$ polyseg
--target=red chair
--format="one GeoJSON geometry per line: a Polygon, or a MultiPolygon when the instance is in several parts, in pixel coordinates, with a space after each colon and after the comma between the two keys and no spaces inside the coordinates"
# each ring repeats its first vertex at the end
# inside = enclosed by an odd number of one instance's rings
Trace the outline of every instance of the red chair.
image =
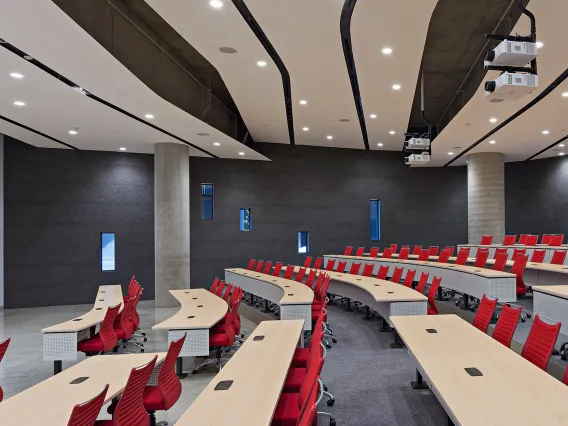
{"type": "Polygon", "coordinates": [[[428,261],[429,259],[429,250],[424,250],[426,249],[422,250],[418,256],[418,260],[421,261],[428,261]]]}
{"type": "Polygon", "coordinates": [[[341,260],[338,264],[336,272],[340,272],[341,273],[345,272],[345,269],[347,265],[347,262],[345,261],[341,262],[341,260]]]}
{"type": "Polygon", "coordinates": [[[437,315],[439,312],[435,302],[435,298],[439,287],[441,282],[441,277],[434,277],[431,285],[428,291],[428,302],[427,315],[437,315]]]}
{"type": "Polygon", "coordinates": [[[355,255],[356,256],[358,257],[363,256],[365,248],[366,247],[358,247],[355,255]]]}
{"type": "Polygon", "coordinates": [[[458,250],[458,252],[457,257],[455,263],[457,265],[465,265],[469,256],[470,251],[470,247],[463,247],[458,250]]]}
{"type": "Polygon", "coordinates": [[[250,259],[249,263],[247,267],[248,270],[252,270],[254,269],[254,265],[256,261],[255,259],[250,259]]]}
{"type": "Polygon", "coordinates": [[[363,269],[362,276],[367,277],[371,277],[373,272],[374,266],[374,264],[372,263],[369,263],[365,264],[363,269]]]}
{"type": "Polygon", "coordinates": [[[302,282],[306,273],[306,268],[304,267],[300,267],[300,268],[297,274],[296,273],[295,281],[300,282],[302,282]]]}
{"type": "Polygon", "coordinates": [[[568,385],[568,366],[565,370],[564,374],[563,375],[562,382],[566,385],[568,385]]]}
{"type": "Polygon", "coordinates": [[[103,420],[95,422],[95,426],[150,426],[150,420],[144,405],[143,395],[147,384],[155,366],[157,358],[157,354],[152,360],[145,365],[132,369],[125,387],[113,413],[113,420],[103,420]]]}
{"type": "Polygon", "coordinates": [[[498,300],[496,299],[488,299],[484,293],[473,321],[473,326],[486,333],[494,313],[498,300]]]}
{"type": "Polygon", "coordinates": [[[276,277],[279,277],[283,266],[283,263],[281,262],[277,262],[273,270],[272,275],[276,277]]]}
{"type": "Polygon", "coordinates": [[[130,299],[125,303],[124,308],[122,312],[116,316],[113,326],[118,340],[125,342],[131,339],[134,330],[134,324],[132,321],[132,314],[136,301],[136,297],[130,299]]]}
{"type": "Polygon", "coordinates": [[[372,247],[369,253],[369,256],[374,258],[378,256],[379,251],[379,247],[372,247]]]}
{"type": "Polygon", "coordinates": [[[321,257],[317,257],[314,264],[313,268],[316,269],[321,269],[322,264],[323,262],[323,258],[321,257]]]}
{"type": "Polygon", "coordinates": [[[502,308],[499,317],[492,334],[493,338],[507,347],[509,347],[521,315],[522,307],[513,308],[506,304],[502,308]]]}
{"type": "Polygon", "coordinates": [[[514,245],[516,240],[516,235],[505,235],[503,241],[502,245],[507,246],[514,245]]]}
{"type": "Polygon", "coordinates": [[[230,296],[233,285],[230,283],[229,282],[225,288],[224,292],[223,292],[221,297],[226,301],[229,299],[229,294],[230,296]]]}
{"type": "Polygon", "coordinates": [[[567,251],[565,250],[555,250],[554,252],[550,263],[553,264],[559,265],[563,265],[565,261],[567,251]]]}
{"type": "Polygon", "coordinates": [[[538,242],[538,235],[528,235],[526,238],[525,242],[524,244],[528,246],[536,246],[538,242]]]}
{"type": "Polygon", "coordinates": [[[391,282],[398,283],[400,283],[400,281],[402,277],[403,269],[404,271],[403,267],[395,267],[393,274],[391,278],[391,282]]]}
{"type": "Polygon", "coordinates": [[[350,256],[352,254],[353,246],[347,246],[344,252],[345,257],[346,256],[350,256]]]}
{"type": "MultiPolygon", "coordinates": [[[[0,342],[0,362],[1,362],[6,352],[9,345],[11,339],[9,338],[2,342],[0,342]]],[[[0,388],[0,402],[2,401],[3,397],[3,391],[1,387],[0,388]]]]}
{"type": "Polygon", "coordinates": [[[511,260],[515,261],[517,257],[519,254],[524,255],[526,254],[526,249],[519,249],[515,248],[513,251],[512,258],[511,260]]]}
{"type": "Polygon", "coordinates": [[[333,271],[335,266],[336,261],[335,259],[331,259],[329,260],[328,260],[326,265],[325,268],[328,271],[333,271]]]}
{"type": "Polygon", "coordinates": [[[389,269],[389,266],[383,265],[382,264],[379,268],[379,270],[376,276],[379,279],[386,280],[387,278],[388,273],[389,269]]]}
{"type": "Polygon", "coordinates": [[[215,293],[220,281],[220,280],[217,276],[216,278],[215,276],[214,281],[210,289],[210,292],[214,294],[215,293]]]}
{"type": "Polygon", "coordinates": [[[295,269],[294,265],[288,265],[286,268],[283,278],[286,279],[291,279],[295,269]]]}
{"type": "Polygon", "coordinates": [[[549,245],[552,246],[561,246],[563,242],[564,234],[557,234],[553,236],[552,235],[549,245]]]}
{"type": "Polygon", "coordinates": [[[415,245],[413,249],[412,254],[417,255],[419,255],[422,251],[422,246],[420,245],[415,245]]]}
{"type": "Polygon", "coordinates": [[[318,271],[315,269],[311,269],[306,280],[305,285],[311,288],[315,279],[316,275],[318,271]]]}
{"type": "Polygon", "coordinates": [[[316,285],[314,289],[314,298],[312,303],[312,307],[316,310],[320,310],[323,304],[326,297],[327,290],[329,286],[330,276],[324,273],[320,273],[317,280],[316,285]]]}
{"type": "Polygon", "coordinates": [[[389,247],[392,253],[396,253],[398,246],[398,244],[391,244],[389,247]]]}
{"type": "Polygon", "coordinates": [[[312,257],[308,256],[307,256],[303,265],[303,266],[307,268],[310,267],[312,261],[312,257]]]}
{"type": "Polygon", "coordinates": [[[412,284],[413,284],[416,272],[415,270],[408,270],[404,279],[403,284],[405,287],[412,288],[412,284]]]}
{"type": "Polygon", "coordinates": [[[430,246],[428,252],[429,252],[429,256],[434,256],[438,255],[439,250],[439,246],[430,246]]]}
{"type": "Polygon", "coordinates": [[[518,243],[524,245],[526,244],[527,238],[530,235],[528,234],[520,234],[519,238],[518,243]]]}
{"type": "Polygon", "coordinates": [[[382,258],[391,258],[392,256],[392,250],[389,248],[385,248],[382,255],[382,258]]]}
{"type": "Polygon", "coordinates": [[[450,257],[452,257],[454,253],[455,249],[455,247],[453,246],[446,246],[444,249],[444,250],[448,250],[450,254],[450,257]]]}
{"type": "Polygon", "coordinates": [[[544,234],[542,235],[541,244],[546,245],[550,245],[550,241],[553,236],[553,234],[544,234]]]}
{"type": "Polygon", "coordinates": [[[527,289],[526,285],[523,280],[523,274],[528,260],[528,256],[522,254],[518,254],[511,269],[511,273],[516,274],[516,291],[518,296],[525,296],[527,289]]]}
{"type": "Polygon", "coordinates": [[[548,363],[553,351],[561,327],[561,323],[549,324],[541,320],[538,314],[536,314],[531,329],[522,350],[521,355],[526,359],[541,369],[546,371],[548,363]]]}
{"type": "MultiPolygon", "coordinates": [[[[282,392],[287,393],[295,393],[299,392],[304,381],[306,380],[308,372],[314,363],[318,363],[323,357],[322,345],[318,345],[313,347],[309,354],[309,358],[306,366],[302,367],[293,367],[289,369],[282,392]]],[[[321,336],[319,336],[320,340],[321,342],[321,336]]]]}
{"type": "Polygon", "coordinates": [[[265,274],[270,274],[270,272],[272,269],[272,261],[267,261],[265,265],[262,273],[265,274]]]}
{"type": "Polygon", "coordinates": [[[411,246],[409,245],[402,245],[401,248],[401,250],[406,249],[408,249],[410,252],[411,246]]]}
{"type": "Polygon", "coordinates": [[[480,242],[480,245],[491,245],[493,241],[493,236],[491,235],[483,235],[480,242]]]}
{"type": "Polygon", "coordinates": [[[255,269],[255,272],[261,273],[263,265],[264,265],[264,260],[259,260],[255,269]]]}
{"type": "Polygon", "coordinates": [[[508,249],[506,248],[496,248],[494,252],[493,259],[498,259],[496,258],[500,255],[506,255],[508,260],[508,249]]]}
{"type": "Polygon", "coordinates": [[[428,281],[429,274],[425,272],[422,272],[420,278],[416,287],[415,290],[420,293],[423,294],[425,288],[427,284],[427,279],[428,281]]]}
{"type": "Polygon", "coordinates": [[[543,249],[541,250],[535,249],[532,254],[531,257],[530,262],[538,263],[542,263],[544,260],[546,252],[547,251],[543,249]]]}
{"type": "Polygon", "coordinates": [[[100,326],[99,332],[94,336],[78,342],[77,347],[78,351],[84,352],[88,355],[107,352],[114,349],[117,345],[118,341],[117,335],[114,329],[114,322],[120,308],[120,304],[110,307],[108,307],[104,318],[100,326]]]}
{"type": "Polygon", "coordinates": [[[224,280],[221,280],[220,285],[219,285],[215,294],[216,296],[221,297],[222,294],[225,287],[225,283],[224,280]]]}
{"type": "Polygon", "coordinates": [[[300,426],[313,426],[317,424],[317,405],[316,401],[318,396],[318,388],[319,390],[318,382],[319,376],[313,387],[307,402],[306,401],[305,407],[301,413],[297,425],[300,426]]]}
{"type": "Polygon", "coordinates": [[[323,333],[323,315],[320,315],[317,320],[315,325],[314,330],[311,336],[309,346],[308,348],[296,348],[292,362],[292,367],[296,368],[307,367],[311,351],[320,346],[322,341],[323,333]]]}
{"type": "Polygon", "coordinates": [[[70,416],[67,426],[91,426],[95,425],[96,420],[104,404],[105,398],[109,387],[108,383],[100,393],[91,399],[83,403],[75,405],[70,416]]]}
{"type": "Polygon", "coordinates": [[[215,357],[206,359],[191,372],[196,375],[201,368],[207,365],[215,363],[217,367],[217,371],[221,371],[222,354],[233,346],[236,334],[235,325],[237,322],[238,309],[235,305],[231,307],[228,315],[211,329],[209,333],[209,347],[215,350],[215,357]]]}
{"type": "Polygon", "coordinates": [[[503,253],[496,256],[495,262],[493,266],[493,270],[498,271],[504,271],[507,261],[507,253],[503,253]]]}
{"type": "Polygon", "coordinates": [[[486,263],[489,255],[489,250],[487,249],[483,250],[478,248],[477,253],[474,264],[473,266],[479,268],[485,268],[486,263]]]}
{"type": "Polygon", "coordinates": [[[449,262],[450,254],[451,254],[449,249],[443,249],[440,254],[438,258],[438,262],[441,263],[447,263],[449,262]]]}
{"type": "Polygon", "coordinates": [[[356,275],[358,275],[360,269],[361,263],[354,263],[356,262],[352,263],[350,267],[349,274],[356,275]]]}
{"type": "Polygon", "coordinates": [[[400,252],[399,253],[398,259],[403,260],[407,260],[409,256],[410,252],[410,250],[407,246],[406,248],[401,248],[400,252]]]}
{"type": "Polygon", "coordinates": [[[186,336],[185,334],[183,337],[170,343],[167,354],[158,374],[158,381],[157,386],[146,386],[143,395],[143,401],[145,409],[148,412],[151,426],[156,426],[155,411],[167,411],[176,403],[180,396],[182,391],[182,386],[175,369],[177,359],[183,346],[186,336]]]}

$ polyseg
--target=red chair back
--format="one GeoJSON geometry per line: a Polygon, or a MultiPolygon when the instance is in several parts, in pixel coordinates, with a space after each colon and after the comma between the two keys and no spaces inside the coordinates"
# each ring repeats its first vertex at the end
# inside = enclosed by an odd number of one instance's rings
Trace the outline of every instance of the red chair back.
{"type": "Polygon", "coordinates": [[[483,235],[480,242],[480,245],[491,245],[493,241],[493,236],[491,235],[483,235]]]}
{"type": "Polygon", "coordinates": [[[240,302],[240,297],[243,291],[242,290],[240,287],[234,286],[233,292],[232,292],[230,300],[228,302],[231,307],[235,305],[238,302],[240,302]]]}
{"type": "Polygon", "coordinates": [[[428,261],[429,259],[429,250],[424,249],[424,250],[421,251],[418,257],[418,260],[421,261],[428,261]]]}
{"type": "Polygon", "coordinates": [[[516,289],[517,295],[521,295],[521,296],[526,294],[526,286],[523,280],[523,274],[529,257],[523,254],[518,254],[511,269],[511,273],[516,274],[516,289]]]}
{"type": "Polygon", "coordinates": [[[215,294],[216,296],[221,297],[222,294],[225,287],[225,283],[224,280],[221,280],[220,284],[217,288],[217,290],[215,294]]]}
{"type": "Polygon", "coordinates": [[[415,245],[413,249],[412,254],[417,255],[419,255],[422,251],[422,246],[420,245],[415,245]]]}
{"type": "Polygon", "coordinates": [[[398,246],[398,244],[391,244],[389,247],[392,253],[396,253],[398,246]]]}
{"type": "Polygon", "coordinates": [[[393,274],[391,278],[391,281],[395,283],[400,283],[401,277],[402,279],[403,267],[395,267],[393,274]]]}
{"type": "Polygon", "coordinates": [[[496,248],[493,257],[494,259],[498,259],[496,258],[500,255],[506,254],[508,260],[508,249],[506,248],[496,248]]]}
{"type": "Polygon", "coordinates": [[[314,269],[321,269],[321,267],[323,262],[323,258],[321,257],[317,257],[313,266],[314,269]]]}
{"type": "Polygon", "coordinates": [[[295,281],[300,282],[302,282],[306,273],[306,269],[305,267],[301,267],[298,272],[295,278],[295,281]]]}
{"type": "Polygon", "coordinates": [[[403,249],[408,249],[410,252],[411,246],[409,245],[402,245],[401,247],[401,251],[403,249]]]}
{"type": "Polygon", "coordinates": [[[544,260],[546,252],[547,251],[543,249],[541,250],[535,249],[532,254],[531,257],[530,262],[538,263],[542,263],[544,260]]]}
{"type": "Polygon", "coordinates": [[[210,289],[211,294],[212,293],[216,293],[215,292],[219,284],[220,279],[217,276],[216,278],[215,276],[214,281],[210,289]]]}
{"type": "Polygon", "coordinates": [[[331,259],[327,261],[325,269],[328,271],[333,271],[335,266],[336,261],[335,259],[331,259]]]}
{"type": "Polygon", "coordinates": [[[541,320],[538,314],[536,314],[530,331],[521,353],[524,358],[543,370],[546,370],[548,363],[553,351],[561,327],[561,323],[549,324],[541,320]]]}
{"type": "MultiPolygon", "coordinates": [[[[6,352],[11,339],[9,338],[2,342],[0,342],[0,362],[1,362],[6,352]]],[[[0,403],[3,399],[3,391],[1,385],[0,388],[0,403]]]]}
{"type": "Polygon", "coordinates": [[[100,393],[90,400],[80,404],[75,405],[70,416],[67,426],[94,426],[105,399],[109,387],[108,383],[100,393]]]}
{"type": "Polygon", "coordinates": [[[424,272],[422,272],[418,283],[415,289],[418,292],[422,294],[423,294],[424,290],[426,286],[429,275],[428,273],[424,272]]]}
{"type": "Polygon", "coordinates": [[[521,249],[515,248],[513,251],[512,258],[511,260],[515,261],[517,257],[520,253],[522,255],[526,254],[526,249],[521,249]]]}
{"type": "Polygon", "coordinates": [[[150,425],[149,417],[144,405],[143,398],[143,394],[156,363],[157,355],[146,365],[131,369],[130,375],[114,412],[113,419],[113,426],[146,426],[150,425]]]}
{"type": "Polygon", "coordinates": [[[316,402],[318,394],[318,381],[316,377],[316,381],[312,387],[310,395],[305,403],[305,407],[300,408],[300,416],[297,423],[297,426],[313,426],[316,424],[317,412],[317,407],[316,402]]]}
{"type": "Polygon", "coordinates": [[[505,265],[506,267],[507,258],[507,254],[505,253],[500,253],[502,254],[498,254],[495,260],[495,262],[493,266],[493,270],[498,271],[504,271],[505,265]]]}
{"type": "Polygon", "coordinates": [[[444,250],[448,250],[450,254],[450,257],[452,257],[454,253],[455,247],[453,246],[446,246],[444,249],[444,250]]]}
{"type": "Polygon", "coordinates": [[[345,269],[347,265],[347,262],[345,261],[343,261],[338,262],[337,270],[336,271],[341,273],[345,272],[345,269]]]}
{"type": "Polygon", "coordinates": [[[561,246],[563,242],[564,234],[557,234],[551,237],[549,245],[552,246],[561,246]]]}
{"type": "Polygon", "coordinates": [[[118,339],[116,333],[114,329],[114,322],[118,314],[120,308],[120,304],[110,307],[108,307],[103,321],[100,326],[99,333],[100,338],[103,343],[103,351],[107,352],[114,348],[118,344],[118,339]]]}
{"type": "Polygon", "coordinates": [[[345,257],[346,256],[350,256],[352,254],[353,246],[347,246],[344,252],[345,257]]]}
{"type": "Polygon", "coordinates": [[[505,235],[503,241],[503,245],[507,246],[512,245],[514,245],[516,240],[516,235],[505,235]]]}
{"type": "Polygon", "coordinates": [[[477,255],[474,263],[474,267],[480,268],[484,268],[486,264],[489,255],[489,251],[488,249],[484,250],[482,250],[478,248],[477,253],[477,255]]]}
{"type": "Polygon", "coordinates": [[[377,257],[379,252],[379,247],[372,247],[369,253],[369,256],[372,257],[377,257]]]}
{"type": "Polygon", "coordinates": [[[386,280],[387,278],[388,273],[389,269],[389,266],[383,265],[382,264],[379,268],[379,270],[376,276],[379,279],[386,280]]]}
{"type": "Polygon", "coordinates": [[[316,275],[318,271],[315,269],[311,269],[306,280],[305,285],[311,288],[315,279],[316,275]]]}
{"type": "Polygon", "coordinates": [[[498,301],[498,299],[490,299],[484,294],[473,321],[473,326],[474,326],[483,332],[486,333],[491,320],[498,301]]]}
{"type": "Polygon", "coordinates": [[[307,268],[310,267],[312,261],[312,257],[308,256],[307,256],[303,265],[303,266],[307,268]]]}
{"type": "Polygon", "coordinates": [[[117,315],[117,319],[115,320],[115,329],[117,325],[124,330],[125,336],[125,340],[129,340],[132,335],[134,326],[133,319],[134,305],[135,307],[137,297],[141,296],[141,291],[137,296],[129,299],[125,302],[123,310],[121,314],[117,315]],[[116,320],[119,320],[119,324],[116,324],[116,320]]]}
{"type": "Polygon", "coordinates": [[[403,284],[405,287],[412,288],[412,284],[413,284],[416,272],[415,270],[408,270],[404,279],[403,284]]]}
{"type": "Polygon", "coordinates": [[[281,262],[277,262],[273,270],[272,275],[277,277],[280,275],[283,265],[283,263],[281,262]]]}
{"type": "Polygon", "coordinates": [[[328,275],[324,273],[320,273],[318,276],[314,290],[314,294],[319,301],[319,295],[321,295],[321,288],[325,280],[328,275]]]}
{"type": "Polygon", "coordinates": [[[432,281],[432,283],[428,291],[428,303],[429,307],[428,311],[428,315],[437,315],[439,312],[435,302],[435,298],[437,293],[437,291],[441,283],[441,278],[439,277],[434,277],[432,281]]]}
{"type": "Polygon", "coordinates": [[[550,245],[550,241],[553,236],[553,234],[544,234],[542,235],[541,244],[546,245],[550,245]]]}
{"type": "Polygon", "coordinates": [[[360,269],[361,263],[354,263],[356,262],[352,263],[350,268],[349,273],[353,275],[358,275],[360,269]]]}
{"type": "Polygon", "coordinates": [[[552,257],[551,262],[551,264],[561,265],[565,263],[564,262],[566,257],[567,250],[555,250],[552,257]]]}
{"type": "Polygon", "coordinates": [[[270,274],[270,272],[272,268],[272,261],[270,261],[266,262],[266,263],[262,273],[265,274],[270,274]]]}
{"type": "Polygon", "coordinates": [[[507,347],[509,347],[519,321],[522,309],[521,307],[513,308],[505,304],[500,312],[499,317],[492,334],[493,338],[507,347]]]}
{"type": "Polygon", "coordinates": [[[355,255],[359,257],[362,256],[363,256],[365,248],[366,247],[358,247],[356,251],[356,254],[355,255]]]}
{"type": "Polygon", "coordinates": [[[182,391],[182,386],[180,381],[176,374],[175,367],[176,361],[180,353],[186,338],[186,334],[183,337],[170,343],[166,357],[160,369],[158,376],[158,387],[162,395],[164,403],[164,409],[167,410],[173,406],[177,402],[182,391]]]}
{"type": "Polygon", "coordinates": [[[329,287],[330,280],[330,276],[326,274],[320,274],[323,275],[323,280],[320,286],[315,289],[314,293],[315,299],[321,303],[324,301],[327,291],[329,287]]]}
{"type": "Polygon", "coordinates": [[[373,273],[374,265],[373,263],[369,263],[365,264],[363,269],[362,276],[367,277],[371,277],[372,273],[373,273]]]}
{"type": "Polygon", "coordinates": [[[256,261],[255,259],[250,259],[249,263],[247,267],[248,270],[252,270],[254,269],[254,265],[256,261]]]}
{"type": "Polygon", "coordinates": [[[438,255],[439,250],[439,246],[430,246],[428,251],[430,256],[434,256],[438,255]]]}
{"type": "Polygon", "coordinates": [[[410,250],[407,246],[406,248],[401,248],[400,252],[399,253],[398,259],[405,260],[407,260],[409,256],[410,252],[410,250]]]}
{"type": "Polygon", "coordinates": [[[455,263],[455,264],[460,265],[465,265],[469,256],[470,251],[470,247],[461,247],[458,251],[457,257],[455,263]]]}
{"type": "Polygon", "coordinates": [[[527,238],[530,235],[528,234],[520,234],[518,242],[520,244],[526,244],[527,238]]]}
{"type": "Polygon", "coordinates": [[[255,269],[255,273],[256,272],[260,273],[262,270],[263,264],[264,266],[264,260],[259,260],[255,269]]]}
{"type": "Polygon", "coordinates": [[[525,242],[524,244],[528,246],[536,246],[538,242],[538,235],[528,235],[526,238],[525,242]]]}
{"type": "Polygon", "coordinates": [[[440,254],[438,258],[438,262],[441,263],[447,263],[449,262],[450,254],[451,254],[449,249],[443,249],[440,254]]]}
{"type": "Polygon", "coordinates": [[[231,292],[233,285],[230,283],[228,283],[222,295],[222,298],[227,301],[231,292]]]}
{"type": "Polygon", "coordinates": [[[291,279],[295,269],[294,265],[287,265],[283,278],[286,279],[291,279]]]}

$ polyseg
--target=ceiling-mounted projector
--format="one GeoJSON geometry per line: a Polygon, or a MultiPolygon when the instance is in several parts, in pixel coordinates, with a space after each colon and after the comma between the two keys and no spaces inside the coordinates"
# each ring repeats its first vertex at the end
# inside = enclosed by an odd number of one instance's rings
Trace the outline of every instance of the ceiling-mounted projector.
{"type": "Polygon", "coordinates": [[[413,154],[405,158],[405,164],[410,165],[422,165],[426,164],[430,162],[430,155],[427,153],[424,153],[420,154],[413,154]]]}
{"type": "Polygon", "coordinates": [[[411,151],[422,152],[427,150],[430,146],[430,139],[428,138],[413,137],[408,140],[404,142],[404,147],[405,151],[411,151]]]}
{"type": "Polygon", "coordinates": [[[485,98],[490,100],[492,102],[500,102],[506,100],[511,100],[518,99],[534,91],[538,86],[538,76],[534,74],[504,72],[494,80],[488,81],[485,82],[485,98]]]}
{"type": "Polygon", "coordinates": [[[505,40],[498,45],[495,49],[486,52],[484,64],[486,66],[490,65],[495,66],[505,66],[522,67],[529,63],[538,56],[538,51],[536,43],[511,41],[505,40]]]}

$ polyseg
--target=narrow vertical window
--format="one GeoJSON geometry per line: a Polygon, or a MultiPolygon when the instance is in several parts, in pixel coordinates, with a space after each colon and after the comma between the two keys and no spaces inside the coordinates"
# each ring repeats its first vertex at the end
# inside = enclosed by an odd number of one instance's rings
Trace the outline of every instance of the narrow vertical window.
{"type": "Polygon", "coordinates": [[[310,249],[310,235],[309,231],[301,231],[299,232],[298,233],[298,253],[309,253],[310,249]]]}
{"type": "Polygon", "coordinates": [[[213,220],[214,200],[214,195],[213,184],[209,183],[203,183],[201,186],[201,214],[203,220],[213,220]]]}
{"type": "Polygon", "coordinates": [[[102,271],[115,271],[115,233],[101,233],[101,267],[102,271]]]}
{"type": "Polygon", "coordinates": [[[241,208],[240,211],[240,231],[244,231],[246,232],[251,231],[252,227],[252,222],[251,209],[249,208],[241,208]]]}
{"type": "Polygon", "coordinates": [[[371,241],[380,241],[380,200],[374,199],[370,199],[370,235],[371,241]]]}

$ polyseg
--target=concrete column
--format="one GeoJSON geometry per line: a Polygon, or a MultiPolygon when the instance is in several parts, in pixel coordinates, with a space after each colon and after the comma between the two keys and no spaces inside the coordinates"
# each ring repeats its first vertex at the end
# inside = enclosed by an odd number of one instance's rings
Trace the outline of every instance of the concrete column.
{"type": "Polygon", "coordinates": [[[157,143],[155,147],[154,168],[155,182],[155,307],[173,307],[177,304],[174,298],[170,295],[168,290],[190,288],[190,220],[189,199],[190,195],[189,154],[189,146],[173,143],[157,143]]]}
{"type": "Polygon", "coordinates": [[[468,155],[468,239],[470,244],[479,244],[482,235],[493,235],[495,242],[501,242],[505,233],[505,193],[504,172],[504,155],[500,153],[477,153],[468,155]]]}

